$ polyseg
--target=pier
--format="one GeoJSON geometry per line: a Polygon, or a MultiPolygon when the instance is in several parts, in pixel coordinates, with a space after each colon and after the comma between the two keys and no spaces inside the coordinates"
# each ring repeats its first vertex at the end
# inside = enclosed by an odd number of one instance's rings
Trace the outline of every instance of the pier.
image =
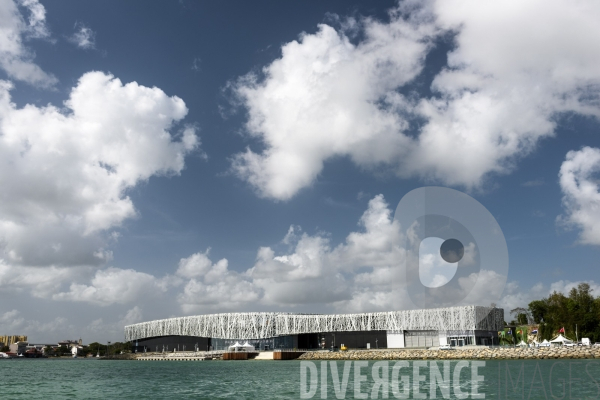
{"type": "Polygon", "coordinates": [[[139,361],[195,361],[218,360],[292,360],[297,359],[307,351],[295,350],[284,350],[253,352],[240,351],[234,352],[223,350],[215,350],[217,351],[193,352],[151,353],[134,354],[134,358],[139,361]]]}
{"type": "Polygon", "coordinates": [[[203,361],[217,359],[223,359],[223,354],[226,352],[222,350],[220,351],[216,351],[196,352],[185,352],[163,353],[146,353],[143,355],[139,355],[135,358],[139,361],[203,361]]]}

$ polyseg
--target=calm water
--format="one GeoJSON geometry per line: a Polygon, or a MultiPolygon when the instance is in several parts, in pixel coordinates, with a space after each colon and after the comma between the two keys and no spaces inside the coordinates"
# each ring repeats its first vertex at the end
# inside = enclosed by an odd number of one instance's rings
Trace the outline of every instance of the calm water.
{"type": "MultiPolygon", "coordinates": [[[[111,361],[78,359],[0,360],[0,399],[61,399],[65,398],[86,399],[157,399],[180,398],[207,399],[225,398],[246,399],[276,399],[301,398],[301,390],[308,394],[305,398],[322,399],[321,384],[322,362],[303,363],[299,361],[223,361],[167,362],[111,361]],[[318,382],[311,393],[311,370],[318,373],[314,377],[318,382]],[[306,376],[305,385],[301,387],[301,376],[306,376]]],[[[486,361],[486,365],[475,370],[475,379],[480,379],[478,391],[488,399],[600,399],[600,362],[592,360],[555,360],[519,361],[486,361]]],[[[457,398],[453,379],[457,378],[459,389],[471,399],[473,364],[462,364],[462,369],[456,360],[445,365],[439,361],[433,366],[426,362],[419,364],[411,361],[398,371],[394,382],[394,361],[380,363],[374,372],[372,361],[358,369],[360,365],[335,362],[337,380],[332,378],[331,365],[327,364],[327,384],[324,388],[328,399],[336,399],[336,380],[339,398],[358,398],[363,393],[369,398],[383,398],[381,389],[371,397],[377,379],[396,383],[397,393],[387,392],[390,399],[403,395],[401,381],[409,381],[407,398],[430,398],[430,377],[433,372],[440,371],[439,380],[449,376],[450,381],[438,383],[436,387],[437,398],[457,398]],[[355,393],[354,376],[356,368],[366,377],[355,393]],[[344,367],[346,367],[347,387],[343,392],[344,367]],[[415,379],[419,385],[413,386],[415,379]]]]}

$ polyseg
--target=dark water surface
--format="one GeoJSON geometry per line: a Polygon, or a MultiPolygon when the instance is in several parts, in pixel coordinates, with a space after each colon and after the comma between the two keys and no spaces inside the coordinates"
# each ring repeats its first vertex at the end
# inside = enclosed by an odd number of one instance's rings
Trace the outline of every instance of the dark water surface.
{"type": "Polygon", "coordinates": [[[487,361],[474,370],[471,362],[446,362],[412,361],[397,365],[395,361],[381,362],[374,368],[374,360],[361,364],[339,361],[333,366],[329,363],[290,361],[204,361],[188,362],[166,361],[113,361],[82,359],[40,359],[34,360],[0,360],[0,399],[168,399],[175,398],[208,399],[230,398],[235,399],[292,399],[304,397],[317,399],[356,398],[385,398],[385,387],[376,383],[388,381],[387,398],[434,398],[430,380],[434,381],[435,398],[540,399],[600,399],[600,362],[595,360],[539,360],[487,361]],[[327,385],[321,383],[324,366],[327,373],[327,385]],[[477,382],[479,397],[473,394],[473,379],[477,382]],[[344,388],[344,368],[346,368],[346,387],[344,388]],[[361,384],[355,386],[355,375],[361,384]],[[402,382],[409,382],[405,389],[402,382]]]}

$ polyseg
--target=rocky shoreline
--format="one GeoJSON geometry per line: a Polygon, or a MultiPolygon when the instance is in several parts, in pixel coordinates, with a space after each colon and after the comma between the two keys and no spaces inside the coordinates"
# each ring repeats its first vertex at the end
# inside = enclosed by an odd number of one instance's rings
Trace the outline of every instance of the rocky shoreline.
{"type": "Polygon", "coordinates": [[[403,350],[399,349],[371,350],[350,350],[342,352],[317,351],[307,352],[300,356],[298,360],[500,360],[523,359],[589,359],[600,358],[600,347],[577,346],[579,347],[562,347],[518,348],[504,347],[490,348],[484,347],[449,350],[403,350]]]}

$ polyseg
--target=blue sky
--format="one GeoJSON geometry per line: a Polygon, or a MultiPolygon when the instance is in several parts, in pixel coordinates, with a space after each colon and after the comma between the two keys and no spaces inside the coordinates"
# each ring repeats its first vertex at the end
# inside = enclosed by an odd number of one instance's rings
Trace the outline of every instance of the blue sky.
{"type": "Polygon", "coordinates": [[[391,302],[388,271],[403,258],[393,218],[395,207],[407,191],[427,185],[447,186],[469,193],[489,210],[504,230],[510,257],[509,281],[498,303],[508,310],[586,280],[596,289],[600,234],[600,192],[596,175],[600,167],[599,105],[600,83],[597,17],[600,9],[594,2],[581,2],[576,8],[563,1],[534,1],[487,5],[467,1],[393,2],[125,2],[0,1],[0,77],[4,82],[0,96],[0,234],[0,330],[8,334],[28,334],[34,342],[80,337],[87,341],[121,340],[123,324],[180,315],[241,310],[340,312],[390,310],[399,307],[391,302]]]}

